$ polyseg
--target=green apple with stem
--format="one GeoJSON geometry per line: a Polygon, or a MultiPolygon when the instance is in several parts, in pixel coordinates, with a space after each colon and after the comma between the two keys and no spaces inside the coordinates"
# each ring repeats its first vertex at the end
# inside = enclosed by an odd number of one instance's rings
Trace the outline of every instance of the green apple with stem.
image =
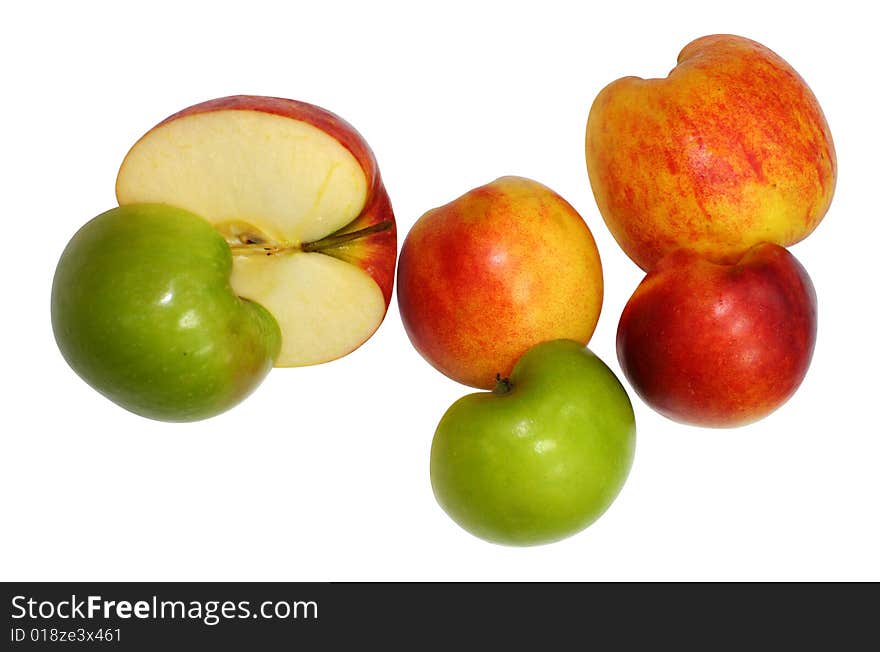
{"type": "Polygon", "coordinates": [[[518,361],[509,378],[500,378],[494,391],[471,394],[455,402],[443,417],[434,435],[430,464],[432,486],[438,502],[454,521],[471,533],[488,541],[510,545],[534,545],[555,541],[574,534],[591,524],[609,507],[621,489],[631,467],[635,446],[635,422],[632,406],[626,392],[612,371],[595,355],[576,341],[556,340],[532,346],[518,361]]]}

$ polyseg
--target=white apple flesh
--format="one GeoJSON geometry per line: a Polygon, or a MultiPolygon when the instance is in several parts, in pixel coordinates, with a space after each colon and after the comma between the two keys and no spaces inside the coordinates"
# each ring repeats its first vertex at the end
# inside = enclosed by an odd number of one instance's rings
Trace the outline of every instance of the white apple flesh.
{"type": "MultiPolygon", "coordinates": [[[[213,224],[230,244],[234,258],[231,285],[238,295],[263,305],[276,318],[282,333],[282,348],[274,366],[285,367],[319,364],[346,355],[368,339],[379,326],[387,310],[387,296],[366,266],[346,255],[335,256],[331,237],[361,216],[376,185],[375,172],[332,134],[305,119],[293,118],[302,106],[326,121],[331,114],[302,103],[266,98],[273,102],[290,102],[293,109],[285,114],[254,109],[260,98],[245,97],[216,100],[218,108],[206,111],[188,109],[158,125],[135,144],[122,163],[115,188],[120,205],[139,203],[168,203],[201,216],[213,224]],[[324,249],[322,241],[332,244],[324,249]]],[[[334,117],[330,126],[341,131],[352,128],[334,117]]],[[[394,226],[373,224],[364,237],[394,226]]],[[[390,248],[392,275],[395,247],[390,248]]]]}

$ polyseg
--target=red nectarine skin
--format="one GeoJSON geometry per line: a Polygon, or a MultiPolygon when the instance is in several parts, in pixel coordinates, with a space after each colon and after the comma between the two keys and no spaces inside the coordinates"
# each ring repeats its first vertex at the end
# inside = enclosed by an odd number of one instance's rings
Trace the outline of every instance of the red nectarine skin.
{"type": "Polygon", "coordinates": [[[600,260],[591,233],[576,211],[556,193],[535,181],[516,177],[505,177],[470,192],[444,206],[429,211],[416,222],[403,244],[398,271],[398,299],[402,321],[415,348],[432,364],[450,378],[472,386],[489,389],[495,386],[496,375],[508,376],[519,357],[534,344],[553,339],[572,339],[586,344],[595,329],[602,303],[603,285],[600,260]]]}
{"type": "Polygon", "coordinates": [[[350,151],[361,166],[368,182],[367,200],[361,214],[352,222],[340,230],[338,234],[359,230],[388,221],[390,227],[365,238],[356,240],[322,252],[345,260],[365,270],[378,284],[384,296],[386,308],[390,302],[393,286],[397,249],[395,220],[389,199],[382,180],[374,154],[357,130],[342,118],[320,107],[291,99],[261,96],[237,95],[210,100],[184,109],[160,122],[157,127],[182,117],[215,111],[258,111],[295,119],[312,125],[330,135],[350,151]]]}
{"type": "Polygon", "coordinates": [[[736,265],[713,264],[690,250],[679,250],[663,258],[636,289],[621,315],[617,335],[617,353],[623,371],[638,394],[655,410],[674,420],[692,424],[719,427],[738,426],[764,417],[785,402],[797,389],[807,372],[815,343],[817,326],[816,296],[811,280],[802,266],[789,252],[777,245],[766,243],[751,248],[736,265]]]}
{"type": "Polygon", "coordinates": [[[734,262],[750,247],[765,241],[787,246],[804,238],[814,230],[827,211],[835,188],[837,166],[831,134],[817,99],[799,74],[776,53],[754,41],[729,34],[700,37],[681,50],[677,65],[665,79],[622,78],[606,86],[596,98],[589,114],[586,141],[587,169],[599,209],[618,243],[641,269],[650,270],[662,256],[678,248],[694,249],[715,262],[734,262]]]}

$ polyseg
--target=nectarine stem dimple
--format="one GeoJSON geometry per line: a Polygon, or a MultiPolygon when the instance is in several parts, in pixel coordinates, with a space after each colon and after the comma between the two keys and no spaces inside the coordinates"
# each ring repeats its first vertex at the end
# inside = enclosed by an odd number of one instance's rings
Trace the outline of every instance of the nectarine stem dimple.
{"type": "Polygon", "coordinates": [[[377,233],[391,229],[394,225],[393,220],[385,220],[367,227],[357,230],[351,232],[328,236],[318,241],[302,244],[301,251],[308,252],[320,251],[336,247],[368,236],[377,233]]]}

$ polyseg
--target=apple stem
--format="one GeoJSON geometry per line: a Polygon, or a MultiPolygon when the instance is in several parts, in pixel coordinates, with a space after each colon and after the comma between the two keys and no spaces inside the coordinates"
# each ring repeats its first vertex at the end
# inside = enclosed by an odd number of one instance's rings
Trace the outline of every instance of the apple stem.
{"type": "Polygon", "coordinates": [[[395,223],[391,220],[385,220],[361,229],[346,233],[328,236],[315,242],[303,243],[300,249],[305,252],[310,252],[333,248],[364,237],[391,229],[395,223]]]}
{"type": "Polygon", "coordinates": [[[331,235],[319,240],[298,245],[275,244],[256,240],[239,243],[230,243],[230,248],[234,256],[245,255],[251,256],[255,255],[272,256],[294,251],[311,252],[317,252],[332,248],[393,228],[394,224],[393,220],[386,220],[361,229],[336,235],[331,235]]]}
{"type": "Polygon", "coordinates": [[[512,385],[509,378],[502,378],[500,374],[496,374],[496,384],[492,392],[497,395],[503,395],[509,393],[512,389],[512,385]]]}

